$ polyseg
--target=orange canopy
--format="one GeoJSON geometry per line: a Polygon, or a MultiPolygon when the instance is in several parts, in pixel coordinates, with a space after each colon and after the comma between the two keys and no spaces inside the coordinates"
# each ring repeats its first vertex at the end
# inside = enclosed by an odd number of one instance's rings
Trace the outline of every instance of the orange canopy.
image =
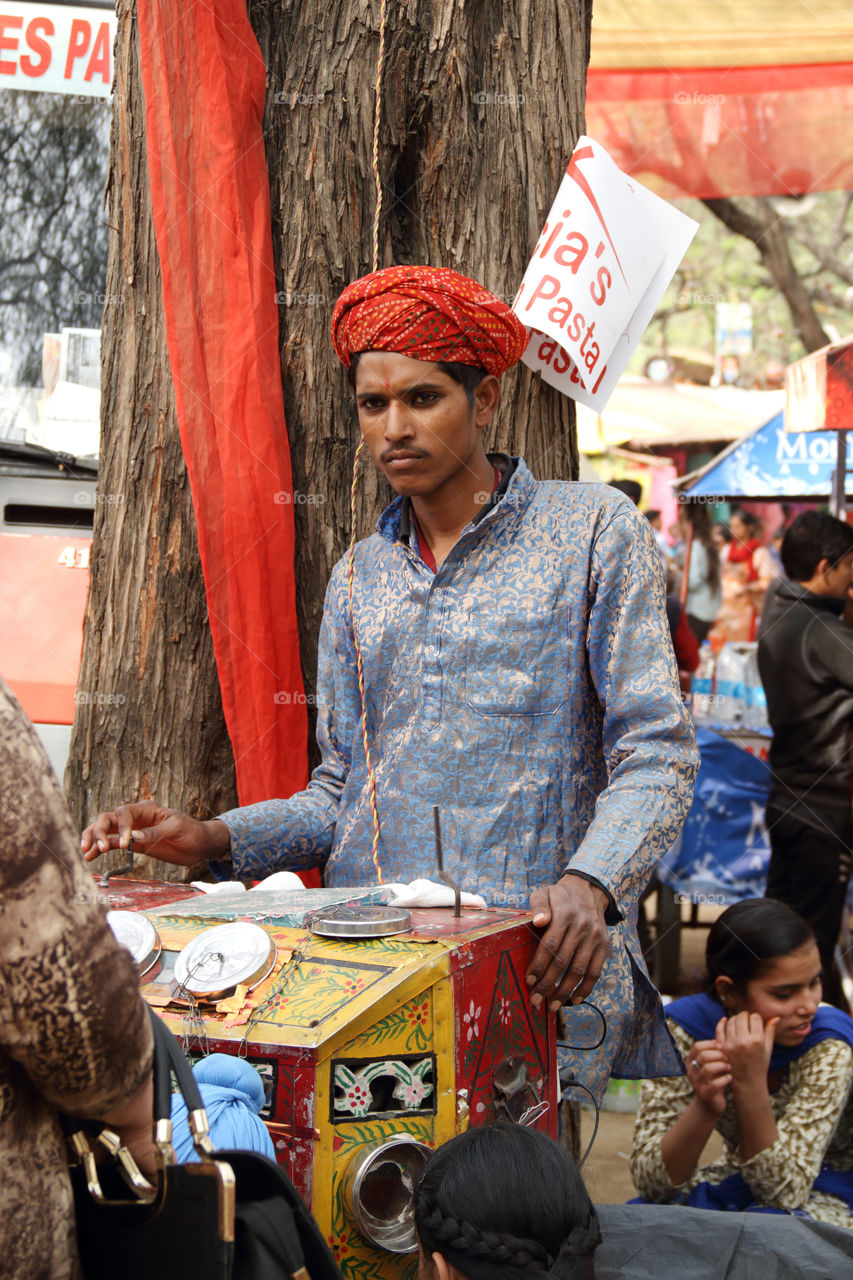
{"type": "Polygon", "coordinates": [[[604,145],[621,167],[664,195],[705,197],[750,194],[802,194],[809,191],[853,188],[853,152],[847,123],[853,111],[853,9],[848,0],[827,0],[818,7],[801,0],[692,0],[691,5],[674,6],[661,0],[596,0],[593,16],[591,58],[587,86],[586,131],[604,145]]]}

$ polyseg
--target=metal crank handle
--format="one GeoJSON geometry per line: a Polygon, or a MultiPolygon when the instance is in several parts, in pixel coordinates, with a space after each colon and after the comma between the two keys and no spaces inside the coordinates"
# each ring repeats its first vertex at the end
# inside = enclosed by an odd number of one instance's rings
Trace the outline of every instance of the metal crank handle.
{"type": "Polygon", "coordinates": [[[127,861],[125,865],[104,872],[99,882],[100,887],[108,887],[111,877],[124,875],[133,870],[134,866],[133,841],[132,836],[127,851],[127,861]]]}

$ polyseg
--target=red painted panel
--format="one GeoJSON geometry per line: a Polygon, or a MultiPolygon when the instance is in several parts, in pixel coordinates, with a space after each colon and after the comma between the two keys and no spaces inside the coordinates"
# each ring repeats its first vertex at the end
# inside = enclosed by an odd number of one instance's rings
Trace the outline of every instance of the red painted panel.
{"type": "Polygon", "coordinates": [[[526,1103],[532,1106],[537,1099],[549,1101],[549,1108],[533,1126],[557,1138],[556,1026],[554,1016],[535,1011],[530,1001],[524,974],[534,952],[533,935],[523,945],[485,955],[473,944],[469,965],[454,973],[455,1039],[457,1093],[461,1088],[469,1091],[470,1124],[492,1123],[496,1117],[493,1079],[495,1071],[507,1058],[524,1058],[531,1090],[526,1103]]]}

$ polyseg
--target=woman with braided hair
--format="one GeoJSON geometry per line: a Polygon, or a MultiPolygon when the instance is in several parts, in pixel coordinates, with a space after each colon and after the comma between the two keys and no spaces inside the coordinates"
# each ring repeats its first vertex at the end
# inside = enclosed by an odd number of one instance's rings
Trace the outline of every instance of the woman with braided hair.
{"type": "Polygon", "coordinates": [[[420,1247],[419,1280],[519,1280],[530,1275],[550,1276],[557,1280],[593,1280],[595,1250],[601,1239],[598,1217],[575,1164],[563,1150],[543,1134],[517,1125],[472,1128],[445,1143],[428,1161],[416,1193],[415,1218],[420,1247]]]}

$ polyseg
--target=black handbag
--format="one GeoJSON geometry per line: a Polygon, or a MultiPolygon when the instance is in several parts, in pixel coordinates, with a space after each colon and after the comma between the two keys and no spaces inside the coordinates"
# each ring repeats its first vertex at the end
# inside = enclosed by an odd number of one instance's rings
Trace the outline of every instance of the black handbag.
{"type": "Polygon", "coordinates": [[[103,1129],[98,1137],[115,1158],[110,1164],[96,1164],[85,1130],[64,1124],[77,1159],[71,1166],[79,1253],[85,1280],[155,1280],[184,1274],[200,1280],[339,1280],[341,1275],[322,1234],[287,1177],[270,1157],[247,1151],[215,1151],[209,1137],[209,1124],[197,1083],[177,1042],[155,1013],[150,1010],[154,1035],[154,1134],[159,1168],[156,1185],[150,1188],[115,1135],[103,1129]],[[171,1144],[171,1075],[173,1071],[187,1106],[189,1124],[201,1162],[178,1166],[171,1144]]]}

